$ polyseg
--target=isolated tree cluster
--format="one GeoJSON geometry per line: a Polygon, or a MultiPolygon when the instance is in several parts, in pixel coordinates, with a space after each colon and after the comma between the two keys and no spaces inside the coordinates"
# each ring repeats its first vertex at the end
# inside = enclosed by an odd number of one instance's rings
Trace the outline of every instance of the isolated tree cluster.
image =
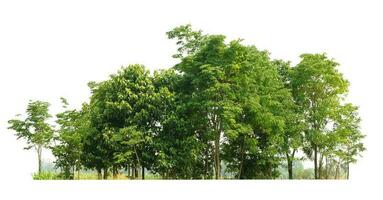
{"type": "Polygon", "coordinates": [[[23,119],[17,118],[9,121],[10,129],[14,129],[18,137],[26,139],[29,148],[36,148],[41,172],[41,148],[50,148],[56,158],[55,165],[60,168],[64,179],[71,179],[82,169],[91,169],[97,171],[100,179],[106,179],[110,175],[116,176],[122,171],[127,171],[131,178],[144,177],[146,170],[159,175],[164,179],[222,179],[222,173],[229,174],[235,179],[273,179],[279,176],[278,166],[286,164],[290,180],[294,177],[293,161],[305,159],[313,161],[314,179],[339,178],[341,171],[348,176],[348,165],[356,161],[361,152],[365,150],[362,141],[364,136],[360,131],[360,120],[357,107],[345,100],[348,90],[349,83],[337,69],[338,63],[323,54],[303,54],[299,63],[293,67],[290,62],[271,59],[268,52],[259,50],[254,46],[243,45],[241,40],[225,41],[225,36],[204,34],[200,31],[194,31],[189,24],[175,28],[167,33],[169,39],[175,40],[178,47],[177,53],[172,56],[180,62],[168,69],[151,72],[142,65],[130,65],[122,68],[105,81],[88,83],[92,93],[89,103],[84,103],[80,110],[69,110],[66,99],[62,98],[65,111],[56,115],[56,129],[47,122],[51,116],[48,111],[49,103],[40,101],[30,101],[27,110],[27,117],[23,119]]]}

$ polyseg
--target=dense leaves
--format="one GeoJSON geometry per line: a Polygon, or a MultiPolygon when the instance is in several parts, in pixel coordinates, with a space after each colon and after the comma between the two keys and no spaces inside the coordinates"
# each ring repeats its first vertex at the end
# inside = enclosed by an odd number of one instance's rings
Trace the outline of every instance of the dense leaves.
{"type": "MultiPolygon", "coordinates": [[[[62,176],[66,179],[74,179],[76,170],[79,173],[82,165],[81,160],[83,145],[83,135],[88,131],[89,123],[84,112],[87,108],[87,104],[83,104],[83,109],[79,111],[75,110],[66,110],[63,112],[56,115],[57,119],[57,124],[61,127],[57,130],[57,134],[54,138],[56,145],[51,147],[53,155],[56,157],[55,163],[56,167],[61,168],[62,176]]],[[[63,104],[63,108],[67,109],[68,104],[65,98],[61,98],[63,104]]]]}
{"type": "MultiPolygon", "coordinates": [[[[348,177],[348,165],[355,162],[365,148],[362,142],[364,136],[359,129],[360,120],[357,107],[345,101],[349,83],[337,69],[338,63],[323,54],[302,54],[300,63],[292,67],[290,62],[271,59],[268,52],[259,50],[254,46],[244,45],[241,40],[228,41],[224,35],[209,35],[193,29],[189,24],[175,28],[167,33],[169,39],[176,40],[177,52],[173,56],[178,62],[174,67],[164,70],[155,71],[151,74],[144,66],[136,64],[124,67],[104,81],[88,83],[92,93],[89,104],[84,103],[81,110],[67,110],[57,115],[58,128],[55,135],[55,143],[52,147],[56,166],[61,169],[65,178],[75,178],[74,172],[83,168],[96,170],[100,178],[106,179],[111,172],[114,178],[122,171],[131,178],[144,178],[147,171],[153,174],[158,174],[165,179],[218,179],[225,178],[248,179],[268,179],[281,177],[281,167],[286,166],[288,177],[294,179],[294,167],[298,161],[307,158],[314,161],[314,178],[339,178],[343,173],[348,177]]],[[[47,145],[52,137],[51,127],[44,122],[47,117],[47,103],[32,103],[26,112],[31,113],[26,121],[10,120],[11,128],[15,130],[18,136],[26,138],[29,144],[47,145]]],[[[301,174],[301,169],[297,177],[311,177],[310,173],[301,174]]],[[[65,110],[68,103],[62,98],[65,110]]]]}

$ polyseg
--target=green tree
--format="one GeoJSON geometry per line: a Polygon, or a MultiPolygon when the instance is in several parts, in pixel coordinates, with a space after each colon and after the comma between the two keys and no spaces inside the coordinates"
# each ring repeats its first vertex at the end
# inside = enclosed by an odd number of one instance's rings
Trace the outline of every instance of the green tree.
{"type": "MultiPolygon", "coordinates": [[[[51,116],[48,110],[50,105],[48,102],[38,101],[29,101],[26,112],[28,116],[24,119],[12,119],[7,122],[11,125],[7,128],[14,130],[18,139],[22,138],[26,140],[27,145],[24,149],[28,150],[32,148],[36,150],[38,158],[38,173],[40,174],[42,170],[42,152],[43,148],[48,148],[53,136],[53,130],[51,126],[47,121],[51,116]]],[[[19,117],[21,115],[16,115],[19,117]]]]}
{"type": "Polygon", "coordinates": [[[221,171],[221,159],[222,145],[226,149],[225,161],[229,162],[228,169],[236,172],[239,177],[247,178],[258,177],[272,177],[278,164],[277,152],[277,144],[280,139],[283,126],[283,119],[276,115],[283,106],[280,102],[288,93],[279,79],[276,67],[271,63],[267,52],[258,51],[254,46],[245,46],[240,44],[241,40],[235,40],[226,45],[224,35],[202,35],[200,31],[194,31],[188,26],[176,27],[173,31],[168,32],[169,38],[177,40],[181,61],[174,67],[181,74],[180,89],[180,95],[183,100],[188,120],[190,120],[192,131],[203,145],[207,153],[200,157],[204,160],[209,157],[209,152],[213,152],[215,178],[219,180],[221,171]],[[191,37],[197,35],[199,37],[191,37]]]}
{"type": "MultiPolygon", "coordinates": [[[[142,174],[144,175],[144,168],[150,168],[153,161],[153,151],[151,147],[153,128],[156,124],[152,115],[156,108],[153,103],[155,96],[154,91],[149,72],[141,65],[131,65],[121,69],[117,74],[111,75],[110,79],[94,85],[92,89],[92,95],[90,105],[91,125],[96,128],[94,132],[88,136],[93,138],[87,138],[91,141],[96,138],[98,144],[102,144],[93,154],[102,159],[100,167],[104,168],[104,178],[107,178],[107,169],[112,168],[113,174],[116,175],[118,169],[127,164],[132,164],[136,173],[138,167],[142,167],[142,174]]],[[[94,150],[90,145],[89,148],[90,153],[94,150]]]]}
{"type": "Polygon", "coordinates": [[[229,53],[226,57],[231,58],[233,67],[238,70],[237,75],[232,78],[234,81],[234,94],[237,96],[235,101],[239,103],[239,108],[233,123],[227,134],[229,141],[225,146],[226,159],[228,162],[228,169],[237,173],[237,177],[249,179],[256,178],[274,178],[278,176],[278,172],[277,168],[280,163],[280,147],[282,143],[283,130],[285,126],[284,117],[284,113],[287,103],[291,103],[291,97],[288,90],[284,88],[283,82],[280,79],[276,65],[271,62],[268,52],[264,51],[259,51],[255,46],[244,46],[238,42],[231,42],[229,46],[229,53]]]}
{"type": "Polygon", "coordinates": [[[134,179],[138,178],[140,169],[142,179],[145,179],[145,170],[158,174],[164,179],[217,179],[226,178],[249,179],[266,179],[282,177],[295,178],[349,178],[349,163],[354,163],[365,149],[362,141],[364,136],[360,131],[360,119],[357,107],[345,101],[349,83],[337,69],[338,63],[323,54],[302,54],[300,63],[293,68],[289,62],[271,59],[269,52],[258,50],[255,46],[243,44],[242,39],[227,41],[225,35],[210,35],[192,29],[191,25],[184,25],[175,28],[167,33],[168,38],[176,41],[177,51],[173,56],[179,62],[171,69],[155,71],[152,75],[143,65],[131,65],[124,67],[104,81],[98,82],[90,82],[91,95],[89,104],[84,103],[81,110],[69,109],[66,99],[62,98],[64,110],[56,115],[58,127],[55,136],[52,128],[47,122],[50,117],[47,102],[29,101],[26,119],[9,119],[10,129],[16,130],[17,137],[26,139],[28,145],[26,149],[35,148],[38,154],[40,174],[42,149],[49,146],[54,134],[55,145],[50,148],[56,158],[55,165],[62,170],[64,179],[71,179],[82,167],[96,170],[100,179],[107,179],[111,172],[115,179],[122,169],[128,172],[128,176],[134,179]],[[301,151],[314,162],[314,169],[305,169],[297,156],[301,151]]]}
{"type": "Polygon", "coordinates": [[[86,168],[91,169],[95,169],[98,174],[98,179],[103,179],[102,171],[104,168],[104,178],[107,178],[108,172],[107,170],[110,166],[110,160],[113,155],[111,155],[110,150],[111,148],[106,139],[107,136],[105,132],[103,131],[101,118],[99,115],[99,106],[105,105],[98,99],[104,98],[103,92],[101,92],[106,90],[104,84],[100,83],[91,82],[88,84],[92,92],[92,96],[88,107],[84,107],[83,110],[85,119],[87,118],[89,121],[88,128],[87,126],[88,131],[84,132],[83,139],[83,149],[82,158],[83,164],[86,168]]]}
{"type": "MultiPolygon", "coordinates": [[[[63,175],[64,179],[74,179],[75,175],[75,171],[77,171],[79,176],[80,170],[82,165],[81,160],[83,145],[82,140],[84,131],[87,131],[87,122],[83,115],[83,111],[71,110],[66,110],[56,115],[57,119],[56,122],[59,126],[59,129],[57,131],[57,135],[53,138],[58,144],[51,147],[53,155],[56,157],[55,163],[56,167],[61,168],[63,175]]],[[[68,104],[65,98],[61,98],[63,104],[63,108],[67,109],[68,104]]]]}
{"type": "Polygon", "coordinates": [[[303,111],[304,116],[309,126],[308,130],[305,133],[306,146],[305,151],[308,156],[314,160],[314,171],[315,179],[320,178],[320,164],[323,158],[321,152],[325,149],[328,144],[327,139],[328,126],[331,126],[331,116],[341,104],[341,102],[348,91],[348,87],[349,83],[344,79],[342,74],[337,69],[338,63],[328,58],[323,54],[303,54],[301,62],[294,68],[292,83],[293,92],[298,104],[303,111]],[[318,157],[319,153],[321,157],[318,157]]]}
{"type": "Polygon", "coordinates": [[[335,178],[339,177],[341,165],[344,164],[346,172],[346,178],[349,179],[349,167],[350,163],[356,163],[357,159],[365,149],[362,140],[365,136],[361,133],[360,128],[360,123],[361,119],[358,115],[358,108],[350,103],[340,106],[335,113],[334,122],[334,128],[332,134],[330,135],[329,142],[333,144],[330,152],[326,152],[331,156],[333,155],[338,158],[337,162],[335,178]]]}
{"type": "Polygon", "coordinates": [[[202,145],[192,130],[191,125],[188,121],[186,108],[185,104],[187,103],[180,93],[181,88],[179,83],[182,79],[179,73],[178,75],[174,69],[154,71],[153,82],[155,88],[156,106],[155,118],[158,126],[154,129],[155,135],[153,139],[153,144],[157,156],[156,162],[153,168],[154,171],[162,175],[163,178],[170,179],[188,179],[192,178],[197,179],[211,175],[210,170],[203,167],[203,162],[207,160],[202,160],[202,145]]]}
{"type": "Polygon", "coordinates": [[[275,60],[274,63],[277,67],[280,77],[284,84],[284,87],[289,90],[289,94],[287,95],[283,104],[282,115],[284,119],[285,124],[283,138],[283,142],[281,148],[283,154],[287,162],[288,178],[293,180],[293,171],[295,156],[298,150],[302,148],[304,136],[303,133],[307,126],[303,117],[303,113],[301,108],[297,104],[295,99],[292,93],[292,76],[293,70],[289,62],[285,62],[281,60],[275,60]]]}
{"type": "Polygon", "coordinates": [[[229,104],[228,92],[230,94],[229,83],[225,82],[224,66],[223,51],[225,47],[224,42],[224,36],[209,36],[201,46],[202,47],[196,47],[195,53],[183,58],[181,62],[176,65],[176,70],[180,71],[183,75],[185,86],[182,91],[185,99],[187,99],[188,109],[195,111],[189,117],[193,120],[195,131],[198,132],[207,134],[207,136],[199,136],[202,137],[209,137],[212,139],[206,142],[209,144],[212,140],[214,156],[214,170],[216,179],[220,179],[221,169],[221,160],[220,156],[221,148],[221,139],[224,132],[224,106],[229,104]],[[185,85],[189,83],[189,87],[185,85]]]}

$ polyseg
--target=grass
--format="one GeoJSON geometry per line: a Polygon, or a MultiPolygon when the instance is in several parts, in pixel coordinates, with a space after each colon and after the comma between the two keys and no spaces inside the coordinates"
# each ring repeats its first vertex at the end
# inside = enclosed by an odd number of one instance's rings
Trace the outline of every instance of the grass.
{"type": "Polygon", "coordinates": [[[44,171],[40,173],[34,173],[32,176],[34,181],[35,180],[59,180],[61,179],[58,173],[49,171],[44,171]]]}
{"type": "MultiPolygon", "coordinates": [[[[59,172],[51,171],[44,171],[39,174],[40,173],[34,173],[32,176],[33,180],[64,180],[60,174],[59,172]]],[[[96,172],[89,171],[85,171],[80,173],[80,177],[76,172],[74,179],[75,180],[98,180],[98,176],[96,172]]],[[[130,180],[130,178],[125,174],[118,174],[116,178],[112,178],[114,177],[112,175],[108,176],[108,180],[130,180]]],[[[159,180],[163,178],[159,175],[149,173],[145,175],[145,180],[159,180]]],[[[138,178],[134,180],[141,180],[141,177],[138,178]]]]}

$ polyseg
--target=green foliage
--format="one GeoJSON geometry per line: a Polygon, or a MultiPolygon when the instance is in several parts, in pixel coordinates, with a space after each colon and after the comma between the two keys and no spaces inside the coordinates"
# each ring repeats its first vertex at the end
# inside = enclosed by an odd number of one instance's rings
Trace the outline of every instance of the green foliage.
{"type": "Polygon", "coordinates": [[[52,138],[53,134],[51,126],[46,121],[52,116],[48,112],[49,103],[40,101],[30,101],[27,108],[26,113],[27,111],[27,116],[24,120],[16,119],[12,119],[8,121],[10,125],[9,129],[13,129],[16,133],[17,139],[21,138],[25,139],[28,145],[25,149],[30,149],[39,145],[47,148],[52,138]]]}
{"type": "Polygon", "coordinates": [[[113,167],[115,171],[129,163],[133,164],[135,168],[141,166],[149,168],[152,162],[153,154],[150,146],[152,134],[156,124],[153,116],[156,110],[155,104],[156,97],[149,73],[142,65],[132,65],[122,68],[116,75],[111,75],[110,79],[96,84],[92,84],[92,95],[90,105],[90,118],[91,126],[95,128],[90,133],[85,136],[85,145],[84,149],[87,159],[86,167],[91,168],[95,168],[99,170],[113,167]]]}
{"type": "MultiPolygon", "coordinates": [[[[66,179],[73,179],[74,177],[75,170],[79,171],[82,165],[81,160],[83,146],[82,139],[83,141],[83,136],[88,130],[89,125],[87,119],[85,115],[87,114],[82,111],[72,110],[65,110],[65,111],[56,115],[57,119],[57,124],[61,127],[57,130],[57,134],[54,138],[56,145],[51,148],[53,154],[56,158],[55,165],[57,168],[61,168],[62,172],[63,172],[62,176],[66,179]]],[[[66,98],[61,98],[63,104],[63,108],[67,108],[68,104],[66,98]]],[[[86,110],[87,105],[85,103],[83,110],[86,110]]]]}
{"type": "MultiPolygon", "coordinates": [[[[7,122],[11,125],[7,128],[14,130],[16,133],[17,139],[23,138],[27,143],[27,147],[23,148],[27,150],[33,148],[37,151],[38,157],[38,170],[41,174],[42,150],[44,148],[49,147],[51,141],[53,136],[53,130],[47,121],[51,116],[48,111],[50,105],[48,102],[38,101],[29,101],[26,112],[28,116],[24,119],[12,119],[7,122]]],[[[16,115],[19,117],[21,115],[16,115]]]]}
{"type": "Polygon", "coordinates": [[[363,137],[359,132],[359,121],[356,112],[356,108],[350,104],[344,104],[344,98],[348,91],[348,81],[344,79],[342,74],[337,69],[338,63],[330,59],[324,54],[304,54],[301,56],[302,60],[294,69],[292,83],[293,92],[298,104],[303,111],[305,119],[309,126],[305,133],[305,151],[309,158],[314,159],[315,178],[322,178],[321,176],[323,161],[326,158],[331,158],[336,154],[341,155],[336,149],[351,138],[345,139],[351,134],[356,136],[353,146],[358,146],[356,151],[349,152],[352,156],[349,155],[348,158],[355,156],[364,149],[360,142],[363,137]],[[341,131],[343,126],[348,126],[346,133],[341,131]]]}
{"type": "Polygon", "coordinates": [[[167,33],[168,38],[171,39],[175,39],[178,46],[178,54],[173,55],[174,58],[181,58],[190,54],[194,53],[201,44],[201,43],[204,38],[203,34],[202,36],[202,31],[193,31],[191,25],[189,24],[187,25],[179,26],[168,32],[167,33]]]}
{"type": "MultiPolygon", "coordinates": [[[[254,46],[244,45],[241,40],[226,41],[225,35],[210,35],[192,29],[191,25],[184,25],[167,32],[168,39],[174,39],[178,48],[174,58],[178,58],[178,63],[170,69],[156,71],[152,74],[142,65],[130,65],[122,68],[106,80],[99,82],[88,82],[92,93],[89,104],[84,103],[81,110],[69,110],[67,99],[61,98],[65,110],[57,115],[56,122],[59,126],[54,137],[55,144],[52,148],[56,167],[61,169],[60,178],[71,179],[76,177],[75,171],[79,172],[84,168],[96,171],[98,179],[107,179],[111,171],[114,179],[118,179],[121,171],[128,173],[121,178],[137,179],[141,170],[143,179],[146,171],[150,171],[150,177],[169,179],[209,179],[233,178],[237,179],[306,178],[335,178],[348,177],[348,165],[354,163],[365,149],[362,142],[364,136],[360,131],[360,120],[357,107],[345,101],[349,83],[337,69],[338,63],[323,54],[302,54],[300,63],[293,67],[290,62],[271,59],[268,52],[259,50],[254,46]],[[314,162],[314,170],[304,169],[299,160],[305,159],[298,156],[303,153],[314,162]]],[[[48,102],[31,102],[27,110],[28,118],[24,120],[15,119],[8,122],[19,138],[25,138],[31,147],[47,147],[52,137],[52,130],[46,121],[50,116],[48,112],[48,102]]],[[[94,174],[88,178],[95,178],[94,174]]]]}

